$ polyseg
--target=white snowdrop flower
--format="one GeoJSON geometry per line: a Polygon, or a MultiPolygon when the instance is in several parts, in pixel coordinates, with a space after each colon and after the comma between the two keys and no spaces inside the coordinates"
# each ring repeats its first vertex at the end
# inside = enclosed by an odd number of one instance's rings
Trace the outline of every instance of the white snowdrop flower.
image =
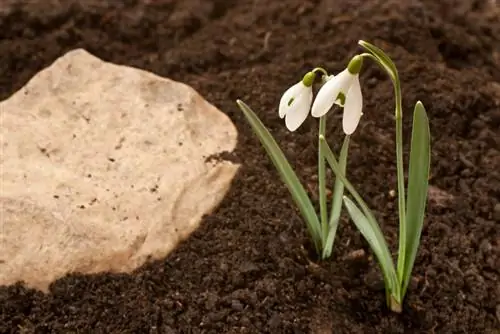
{"type": "Polygon", "coordinates": [[[313,84],[316,75],[312,72],[308,72],[301,81],[287,89],[280,100],[279,109],[279,114],[280,118],[285,118],[285,124],[288,129],[293,132],[305,121],[310,110],[313,98],[312,84],[313,84]]]}
{"type": "Polygon", "coordinates": [[[347,68],[336,76],[328,80],[320,89],[312,106],[312,116],[317,117],[321,117],[326,114],[337,100],[340,100],[339,105],[343,106],[344,110],[343,115],[343,130],[348,135],[352,134],[358,126],[362,113],[362,105],[363,107],[361,87],[359,80],[359,73],[361,69],[363,61],[363,57],[358,55],[352,58],[347,68]]]}

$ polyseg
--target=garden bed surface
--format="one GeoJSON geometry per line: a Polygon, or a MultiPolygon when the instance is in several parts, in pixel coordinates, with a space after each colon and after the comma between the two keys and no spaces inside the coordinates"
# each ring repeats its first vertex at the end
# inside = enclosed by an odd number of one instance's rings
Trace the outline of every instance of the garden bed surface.
{"type": "MultiPolygon", "coordinates": [[[[500,326],[500,138],[500,11],[498,2],[465,0],[377,1],[150,0],[6,1],[0,5],[0,99],[5,99],[24,85],[32,76],[69,50],[82,48],[107,61],[137,67],[189,84],[230,117],[239,130],[238,149],[221,157],[243,164],[228,194],[216,211],[205,217],[201,227],[164,260],[147,264],[130,274],[70,275],[52,284],[49,295],[17,285],[0,288],[0,333],[11,333],[465,333],[498,333],[500,326]],[[276,110],[281,94],[311,68],[321,66],[337,74],[357,51],[357,40],[364,39],[384,49],[393,58],[400,71],[404,96],[405,127],[408,131],[415,100],[422,100],[429,112],[432,138],[432,160],[428,211],[411,284],[402,315],[387,311],[380,272],[365,241],[346,218],[341,224],[331,260],[318,261],[310,251],[306,227],[271,162],[234,102],[239,97],[253,108],[275,136],[309,191],[316,194],[317,120],[310,118],[296,133],[288,133],[276,110]]],[[[352,141],[347,174],[373,208],[396,256],[398,226],[396,198],[389,195],[396,188],[394,141],[393,94],[390,79],[368,61],[361,75],[364,98],[364,115],[352,141]]],[[[328,118],[327,139],[338,150],[342,141],[340,112],[335,111],[328,118]]]]}

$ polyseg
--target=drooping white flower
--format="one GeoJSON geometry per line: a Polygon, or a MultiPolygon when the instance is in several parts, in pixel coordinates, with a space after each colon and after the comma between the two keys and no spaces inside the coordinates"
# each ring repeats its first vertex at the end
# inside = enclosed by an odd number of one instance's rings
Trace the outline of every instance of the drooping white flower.
{"type": "Polygon", "coordinates": [[[287,89],[280,100],[279,109],[279,114],[280,118],[285,118],[285,124],[289,131],[295,131],[305,120],[309,113],[313,98],[312,85],[315,77],[315,73],[309,72],[304,77],[304,79],[287,89]]]}
{"type": "Polygon", "coordinates": [[[346,69],[326,82],[320,89],[312,106],[311,112],[313,117],[321,117],[327,113],[340,97],[345,100],[343,104],[344,111],[343,114],[343,130],[348,135],[352,134],[358,126],[362,113],[362,109],[363,105],[361,88],[359,80],[359,74],[362,64],[362,56],[355,56],[351,61],[346,69]]]}

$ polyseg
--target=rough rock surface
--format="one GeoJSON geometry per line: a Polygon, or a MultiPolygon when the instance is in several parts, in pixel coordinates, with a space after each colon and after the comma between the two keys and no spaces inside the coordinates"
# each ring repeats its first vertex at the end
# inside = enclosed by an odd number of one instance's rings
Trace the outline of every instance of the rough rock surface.
{"type": "Polygon", "coordinates": [[[29,286],[45,290],[52,281],[70,272],[92,273],[106,271],[118,272],[134,270],[149,258],[162,258],[197,227],[203,215],[211,211],[222,199],[239,166],[232,163],[208,158],[226,151],[232,151],[236,144],[237,132],[230,119],[205,100],[189,86],[140,70],[105,62],[79,49],[70,52],[39,73],[26,85],[7,100],[0,103],[1,130],[0,191],[0,285],[7,285],[22,280],[29,286]]]}

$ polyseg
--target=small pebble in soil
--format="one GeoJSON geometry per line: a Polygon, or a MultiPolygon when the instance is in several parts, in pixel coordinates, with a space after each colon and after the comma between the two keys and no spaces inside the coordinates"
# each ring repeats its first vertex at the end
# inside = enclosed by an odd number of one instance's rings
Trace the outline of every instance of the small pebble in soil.
{"type": "Polygon", "coordinates": [[[219,269],[224,272],[228,270],[229,267],[228,267],[227,263],[224,262],[220,263],[219,268],[219,269]]]}
{"type": "Polygon", "coordinates": [[[498,204],[495,204],[493,212],[493,219],[497,221],[500,221],[500,203],[496,203],[498,204]]]}
{"type": "Polygon", "coordinates": [[[379,291],[383,290],[385,286],[381,272],[376,268],[374,268],[371,270],[365,275],[364,280],[365,284],[367,285],[369,289],[375,291],[379,291]]]}
{"type": "Polygon", "coordinates": [[[409,288],[410,291],[414,291],[417,290],[420,284],[424,279],[423,277],[419,276],[415,277],[411,277],[409,288]]]}
{"type": "Polygon", "coordinates": [[[210,293],[204,298],[206,298],[205,305],[205,309],[210,310],[214,309],[216,306],[219,299],[217,295],[212,293],[210,293]]]}
{"type": "Polygon", "coordinates": [[[240,312],[243,311],[244,307],[242,303],[238,300],[232,300],[231,303],[231,308],[236,311],[240,312]]]}
{"type": "Polygon", "coordinates": [[[242,264],[239,269],[241,273],[245,274],[248,273],[254,272],[259,270],[259,269],[256,264],[255,264],[252,262],[246,262],[242,264]]]}
{"type": "Polygon", "coordinates": [[[279,314],[278,313],[274,313],[269,320],[268,323],[269,328],[274,329],[278,328],[281,322],[281,318],[279,314]]]}
{"type": "Polygon", "coordinates": [[[364,259],[366,255],[366,253],[364,249],[358,249],[353,251],[352,251],[345,256],[344,259],[344,260],[349,261],[358,261],[364,259]]]}

